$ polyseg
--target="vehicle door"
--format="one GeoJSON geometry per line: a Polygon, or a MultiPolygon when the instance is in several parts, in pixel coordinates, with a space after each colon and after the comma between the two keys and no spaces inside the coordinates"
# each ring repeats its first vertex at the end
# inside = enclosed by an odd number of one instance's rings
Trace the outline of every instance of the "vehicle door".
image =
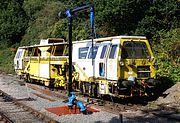
{"type": "Polygon", "coordinates": [[[109,53],[107,57],[107,79],[112,80],[118,80],[117,74],[118,64],[118,58],[119,44],[117,43],[113,43],[110,45],[109,52],[109,53]]]}
{"type": "Polygon", "coordinates": [[[18,50],[15,56],[14,61],[14,65],[16,70],[22,70],[23,68],[23,63],[24,51],[26,50],[22,49],[18,49],[18,50]]]}
{"type": "Polygon", "coordinates": [[[99,51],[96,58],[96,62],[97,66],[96,64],[97,68],[96,71],[99,71],[96,73],[96,77],[97,76],[101,78],[107,79],[107,58],[108,50],[110,47],[110,41],[104,41],[106,42],[102,42],[99,48],[99,51]]]}

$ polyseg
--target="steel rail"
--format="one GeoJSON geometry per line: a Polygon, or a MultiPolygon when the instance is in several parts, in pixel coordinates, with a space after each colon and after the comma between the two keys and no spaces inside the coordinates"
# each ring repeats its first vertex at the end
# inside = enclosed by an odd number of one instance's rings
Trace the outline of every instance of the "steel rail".
{"type": "Polygon", "coordinates": [[[0,112],[0,121],[4,121],[6,123],[13,123],[13,121],[8,118],[4,113],[0,112]]]}
{"type": "MultiPolygon", "coordinates": [[[[24,103],[19,101],[19,100],[12,97],[8,94],[4,92],[1,90],[0,91],[0,97],[1,95],[4,99],[5,97],[5,100],[11,101],[14,105],[18,105],[17,106],[22,108],[26,111],[30,113],[39,119],[40,119],[46,122],[51,123],[59,123],[59,122],[55,120],[40,112],[34,109],[29,106],[25,105],[24,103]]],[[[3,118],[8,119],[6,120],[10,122],[7,123],[13,123],[8,117],[3,114],[1,112],[0,115],[2,114],[3,118]]]]}

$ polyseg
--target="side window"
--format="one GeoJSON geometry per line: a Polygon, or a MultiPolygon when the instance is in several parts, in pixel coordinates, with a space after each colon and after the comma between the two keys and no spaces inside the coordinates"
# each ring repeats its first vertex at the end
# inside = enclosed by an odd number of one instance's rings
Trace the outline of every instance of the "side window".
{"type": "Polygon", "coordinates": [[[92,48],[91,46],[90,51],[88,57],[89,59],[93,58],[93,60],[96,56],[98,50],[98,46],[94,46],[93,49],[93,55],[92,52],[92,48]]]}
{"type": "Polygon", "coordinates": [[[84,48],[79,48],[78,55],[79,55],[78,58],[81,59],[86,59],[86,58],[88,51],[89,47],[82,47],[84,48]]]}
{"type": "Polygon", "coordinates": [[[35,47],[33,56],[36,56],[40,55],[41,57],[41,51],[36,47],[35,47]]]}
{"type": "Polygon", "coordinates": [[[112,45],[111,48],[110,55],[109,53],[109,58],[114,59],[116,54],[117,45],[112,45]]]}
{"type": "Polygon", "coordinates": [[[18,51],[16,58],[17,59],[19,59],[21,57],[22,51],[18,51]]]}
{"type": "Polygon", "coordinates": [[[28,48],[28,56],[32,56],[33,48],[28,48]]]}
{"type": "Polygon", "coordinates": [[[104,47],[103,45],[102,51],[100,57],[102,60],[104,58],[106,53],[107,47],[107,45],[105,45],[104,47]]]}

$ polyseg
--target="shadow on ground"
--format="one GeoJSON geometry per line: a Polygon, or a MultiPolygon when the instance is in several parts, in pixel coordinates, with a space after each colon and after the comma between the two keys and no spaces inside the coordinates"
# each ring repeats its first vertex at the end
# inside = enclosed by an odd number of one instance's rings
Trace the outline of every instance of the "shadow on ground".
{"type": "MultiPolygon", "coordinates": [[[[179,123],[180,121],[180,119],[175,118],[170,116],[171,115],[166,115],[161,112],[154,111],[147,113],[147,112],[143,114],[141,115],[143,116],[123,116],[122,120],[120,117],[114,117],[107,123],[179,123]]],[[[103,123],[105,122],[99,121],[94,122],[97,123],[103,123]]]]}

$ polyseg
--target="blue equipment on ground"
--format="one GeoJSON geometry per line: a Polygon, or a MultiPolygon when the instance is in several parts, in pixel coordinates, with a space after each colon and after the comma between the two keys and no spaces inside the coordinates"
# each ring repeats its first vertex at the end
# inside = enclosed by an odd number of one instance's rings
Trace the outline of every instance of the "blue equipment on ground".
{"type": "MultiPolygon", "coordinates": [[[[68,97],[68,107],[70,110],[73,109],[73,105],[75,105],[75,108],[78,106],[79,110],[84,114],[86,114],[86,108],[83,102],[76,99],[75,92],[71,92],[68,97]]],[[[75,110],[76,110],[76,109],[75,109],[75,110]]]]}
{"type": "Polygon", "coordinates": [[[75,93],[71,92],[69,96],[68,97],[68,107],[72,109],[72,106],[75,105],[76,101],[76,98],[75,93]]]}
{"type": "Polygon", "coordinates": [[[77,105],[82,113],[84,110],[85,112],[86,108],[83,103],[82,101],[78,101],[77,104],[77,105]]]}

